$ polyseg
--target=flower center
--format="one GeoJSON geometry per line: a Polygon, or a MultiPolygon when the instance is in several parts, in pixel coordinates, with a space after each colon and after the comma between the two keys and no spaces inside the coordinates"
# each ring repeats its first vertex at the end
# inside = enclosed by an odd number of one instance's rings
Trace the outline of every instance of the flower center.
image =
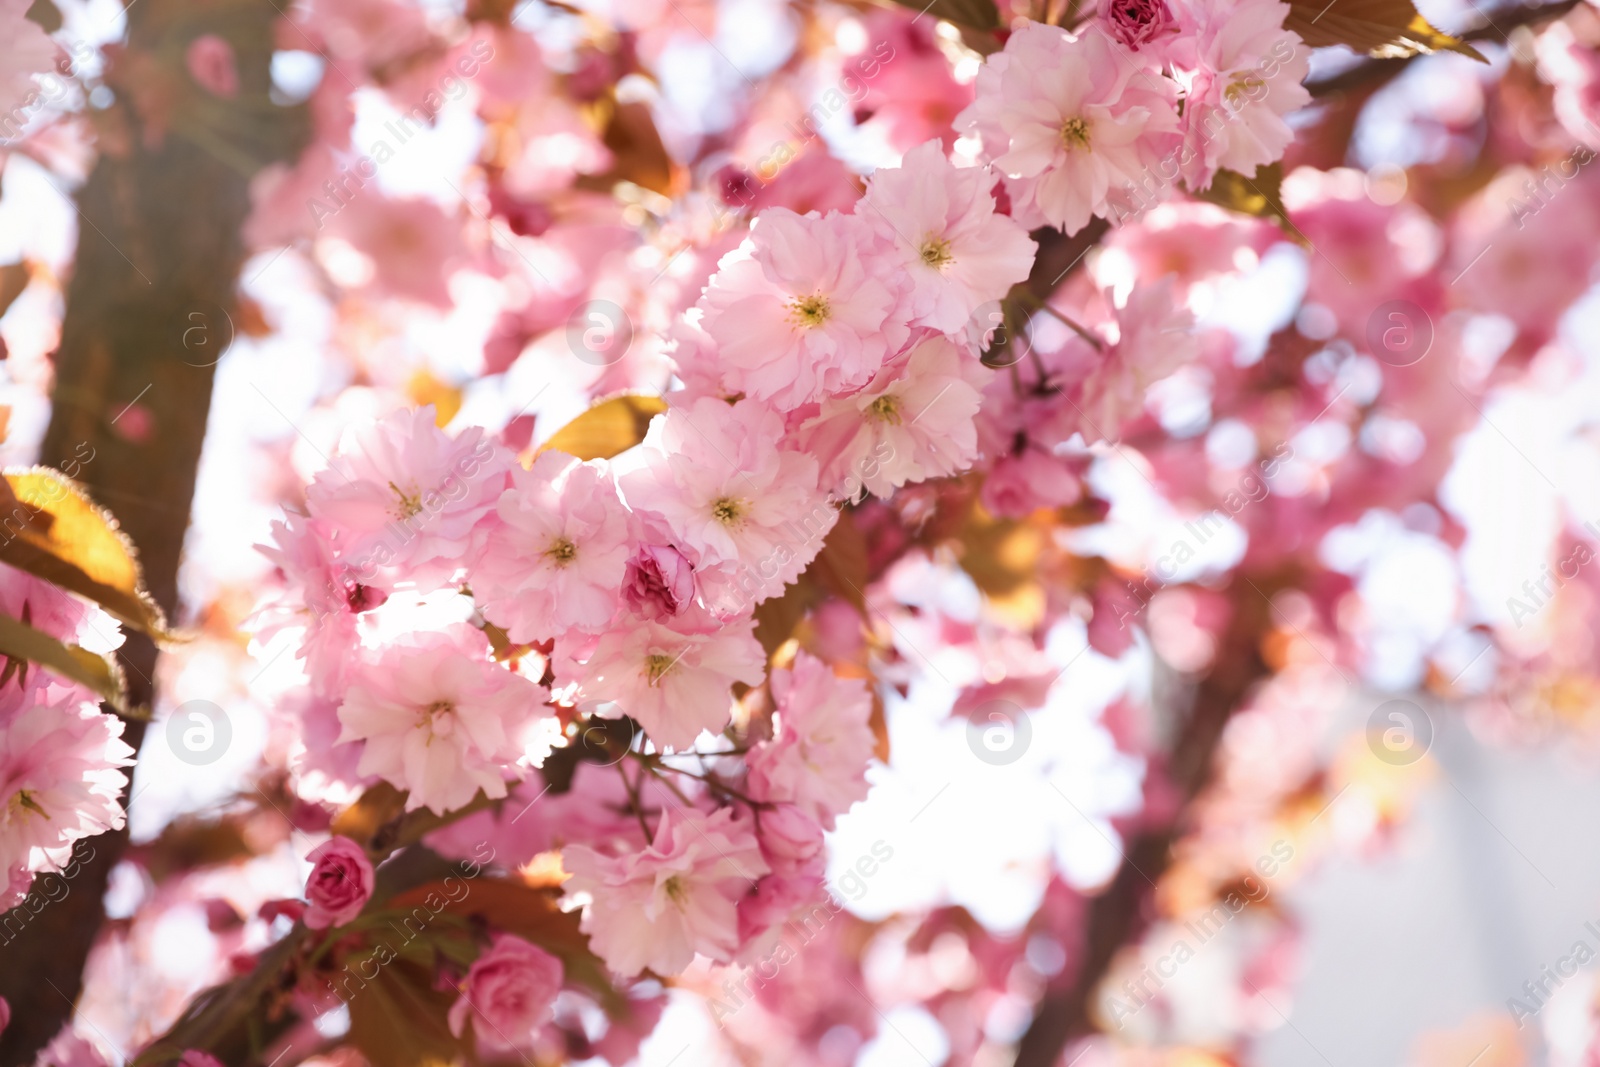
{"type": "Polygon", "coordinates": [[[726,526],[731,526],[736,524],[741,520],[743,512],[742,502],[733,498],[723,497],[715,501],[712,506],[712,514],[716,520],[726,526]]]}
{"type": "Polygon", "coordinates": [[[451,717],[455,709],[453,702],[439,700],[432,703],[423,709],[418,721],[418,727],[425,727],[429,733],[427,744],[431,745],[432,740],[438,736],[448,735],[451,731],[451,717]]]}
{"type": "Polygon", "coordinates": [[[24,789],[19,791],[11,797],[8,806],[8,816],[15,817],[25,810],[30,811],[48,820],[50,817],[34,798],[29,790],[24,789]]]}
{"type": "Polygon", "coordinates": [[[920,258],[924,264],[935,269],[942,269],[951,263],[954,257],[951,252],[949,241],[929,235],[924,241],[920,249],[920,258]]]}
{"type": "Polygon", "coordinates": [[[1257,92],[1262,89],[1266,88],[1266,82],[1262,78],[1251,76],[1243,76],[1226,87],[1224,94],[1226,100],[1230,106],[1237,110],[1247,102],[1254,99],[1257,92]]]}
{"type": "Polygon", "coordinates": [[[797,324],[808,329],[818,327],[827,321],[830,315],[830,304],[826,297],[819,293],[810,296],[793,300],[789,304],[791,320],[797,324]]]}
{"type": "Polygon", "coordinates": [[[872,415],[881,421],[895,425],[899,425],[902,420],[901,410],[898,398],[891,394],[886,394],[877,398],[869,405],[868,410],[872,415]]]}
{"type": "Polygon", "coordinates": [[[662,678],[671,670],[679,657],[671,656],[660,653],[652,653],[646,657],[646,663],[649,685],[653,687],[657,686],[662,678]]]}
{"type": "Polygon", "coordinates": [[[663,890],[669,899],[677,906],[681,908],[687,899],[687,889],[680,875],[672,875],[662,885],[663,890]]]}
{"type": "Polygon", "coordinates": [[[557,566],[564,566],[570,563],[575,559],[577,552],[575,544],[569,539],[563,536],[554,541],[544,554],[552,559],[557,566]]]}
{"type": "Polygon", "coordinates": [[[1085,149],[1089,148],[1090,138],[1089,126],[1086,121],[1080,117],[1074,117],[1064,122],[1060,130],[1060,138],[1063,146],[1068,150],[1085,149]]]}
{"type": "Polygon", "coordinates": [[[413,517],[422,511],[420,492],[416,491],[409,495],[391,481],[389,486],[398,499],[398,517],[403,520],[413,517]]]}

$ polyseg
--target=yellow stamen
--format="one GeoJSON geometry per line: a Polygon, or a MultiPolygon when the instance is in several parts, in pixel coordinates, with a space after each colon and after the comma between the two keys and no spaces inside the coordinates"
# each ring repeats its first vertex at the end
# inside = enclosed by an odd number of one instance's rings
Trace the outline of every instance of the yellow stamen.
{"type": "Polygon", "coordinates": [[[953,256],[950,249],[950,241],[929,236],[925,240],[920,249],[920,256],[925,265],[941,270],[953,262],[953,256]]]}
{"type": "Polygon", "coordinates": [[[902,417],[898,398],[891,394],[886,394],[874,400],[869,406],[868,411],[879,420],[895,425],[900,425],[902,417]]]}
{"type": "Polygon", "coordinates": [[[827,321],[831,311],[829,301],[820,293],[791,301],[789,305],[792,320],[798,325],[809,329],[818,327],[827,321]]]}

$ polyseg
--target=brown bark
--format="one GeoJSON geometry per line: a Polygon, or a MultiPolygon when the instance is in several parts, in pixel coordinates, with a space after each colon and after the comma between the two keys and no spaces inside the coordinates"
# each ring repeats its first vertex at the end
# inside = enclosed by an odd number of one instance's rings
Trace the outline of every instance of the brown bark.
{"type": "MultiPolygon", "coordinates": [[[[236,279],[245,254],[239,232],[249,209],[249,173],[291,139],[285,112],[268,101],[271,26],[278,13],[269,0],[144,0],[131,6],[128,50],[108,74],[120,100],[96,118],[101,154],[77,201],[80,231],[56,365],[53,413],[39,461],[74,472],[97,502],[110,509],[139,551],[148,588],[171,620],[179,616],[177,577],[211,397],[215,357],[232,336],[236,279]],[[231,101],[214,100],[189,81],[182,60],[187,43],[203,33],[217,33],[234,46],[241,92],[231,101]]],[[[12,1022],[0,1038],[0,1067],[28,1064],[71,1015],[86,957],[104,919],[102,901],[109,873],[127,844],[126,830],[92,839],[66,896],[48,904],[0,949],[0,990],[12,1007],[12,1022]]],[[[153,706],[157,650],[146,636],[131,633],[122,652],[133,706],[153,706]]],[[[137,748],[147,733],[142,722],[128,722],[124,737],[137,748]]]]}

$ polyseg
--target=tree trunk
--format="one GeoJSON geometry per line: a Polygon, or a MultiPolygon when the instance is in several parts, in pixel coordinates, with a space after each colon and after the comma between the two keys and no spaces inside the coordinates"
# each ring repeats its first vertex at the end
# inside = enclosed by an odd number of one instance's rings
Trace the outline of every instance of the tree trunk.
{"type": "MultiPolygon", "coordinates": [[[[148,590],[174,623],[179,615],[177,577],[209,409],[216,360],[233,335],[236,281],[245,254],[240,233],[249,209],[250,173],[288,140],[285,112],[268,101],[272,24],[278,12],[269,2],[146,0],[131,7],[128,49],[107,74],[120,99],[95,117],[101,155],[77,198],[80,229],[56,365],[52,418],[41,449],[40,462],[72,471],[94,499],[113,513],[140,553],[148,590]],[[190,82],[182,60],[187,43],[205,32],[222,36],[234,49],[241,91],[230,101],[214,100],[190,82]],[[184,101],[158,116],[129,104],[128,85],[138,90],[167,87],[184,101]]],[[[104,919],[102,902],[109,874],[128,843],[125,829],[80,843],[80,862],[64,897],[46,904],[3,949],[0,990],[12,1007],[12,1022],[0,1037],[0,1067],[29,1064],[71,1016],[87,956],[104,919]]],[[[131,632],[122,651],[132,706],[154,707],[157,649],[147,637],[131,632]]],[[[137,749],[147,733],[142,722],[129,721],[123,736],[137,749]]]]}

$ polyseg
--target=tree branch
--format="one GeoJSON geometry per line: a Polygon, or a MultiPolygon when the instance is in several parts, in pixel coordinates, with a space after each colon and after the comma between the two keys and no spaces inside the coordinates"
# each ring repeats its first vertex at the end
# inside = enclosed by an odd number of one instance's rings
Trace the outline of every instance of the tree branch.
{"type": "Polygon", "coordinates": [[[1213,668],[1199,686],[1189,716],[1173,748],[1166,772],[1184,801],[1178,814],[1168,826],[1143,833],[1130,840],[1121,865],[1109,885],[1089,903],[1083,952],[1075,968],[1069,968],[1047,988],[1018,1047],[1014,1067],[1054,1067],[1068,1043],[1097,1029],[1090,1010],[1094,993],[1120,949],[1141,934],[1149,919],[1149,897],[1167,866],[1187,808],[1208,779],[1215,751],[1229,717],[1268,670],[1260,655],[1259,644],[1270,624],[1270,603],[1253,593],[1242,595],[1218,646],[1213,668]]]}

